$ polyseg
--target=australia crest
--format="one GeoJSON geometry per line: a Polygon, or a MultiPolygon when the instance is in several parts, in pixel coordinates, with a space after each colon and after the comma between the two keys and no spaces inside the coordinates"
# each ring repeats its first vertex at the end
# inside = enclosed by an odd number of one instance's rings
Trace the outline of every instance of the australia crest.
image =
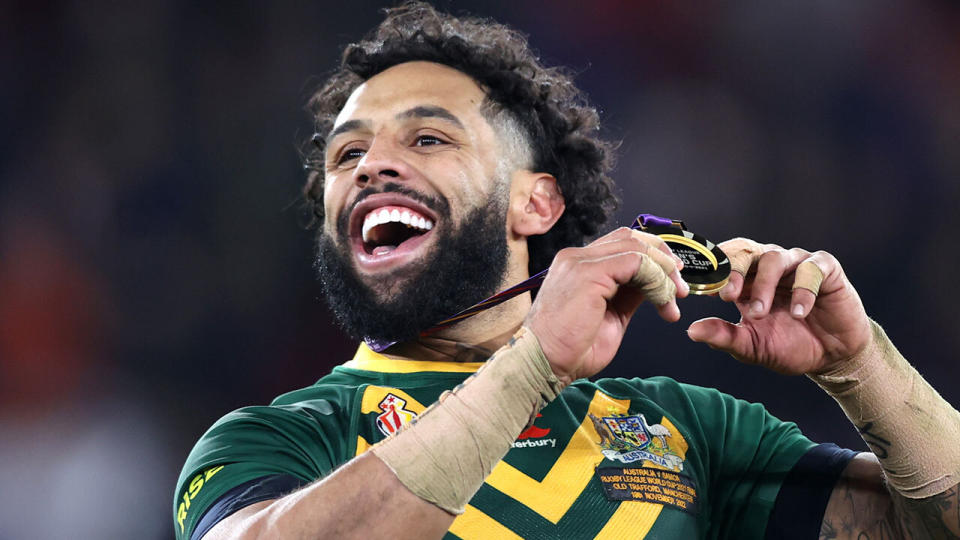
{"type": "Polygon", "coordinates": [[[643,414],[630,415],[620,414],[598,417],[590,412],[589,417],[597,434],[600,438],[599,442],[603,455],[608,459],[626,464],[644,460],[664,468],[678,472],[683,470],[683,459],[670,448],[671,431],[661,424],[648,424],[643,414]]]}

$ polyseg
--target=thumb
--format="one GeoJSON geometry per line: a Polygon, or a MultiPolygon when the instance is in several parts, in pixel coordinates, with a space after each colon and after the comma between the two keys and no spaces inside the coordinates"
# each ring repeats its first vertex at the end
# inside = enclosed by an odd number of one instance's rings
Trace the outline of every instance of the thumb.
{"type": "Polygon", "coordinates": [[[690,339],[696,342],[702,342],[715,349],[719,349],[737,357],[747,356],[751,343],[749,333],[745,328],[716,317],[711,317],[696,321],[689,326],[687,332],[690,339]]]}

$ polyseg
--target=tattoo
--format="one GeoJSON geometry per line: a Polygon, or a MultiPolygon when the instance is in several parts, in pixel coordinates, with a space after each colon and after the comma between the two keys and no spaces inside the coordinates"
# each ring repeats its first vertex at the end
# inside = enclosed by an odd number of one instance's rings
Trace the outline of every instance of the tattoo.
{"type": "Polygon", "coordinates": [[[908,499],[897,494],[893,494],[894,506],[898,508],[904,527],[904,531],[908,534],[907,538],[926,538],[955,540],[960,538],[960,486],[954,486],[943,493],[922,499],[908,499]]]}
{"type": "Polygon", "coordinates": [[[892,444],[889,441],[881,437],[872,431],[874,425],[873,422],[868,422],[862,426],[858,426],[858,430],[861,436],[876,456],[882,460],[888,458],[888,450],[892,444]]]}
{"type": "Polygon", "coordinates": [[[830,540],[838,538],[837,532],[833,525],[833,523],[825,516],[822,522],[819,537],[822,540],[830,540]]]}
{"type": "Polygon", "coordinates": [[[909,499],[894,491],[887,491],[877,479],[867,479],[847,476],[838,481],[824,515],[819,534],[820,540],[841,539],[871,540],[910,539],[960,540],[960,486],[955,486],[938,495],[922,499],[909,499]]]}

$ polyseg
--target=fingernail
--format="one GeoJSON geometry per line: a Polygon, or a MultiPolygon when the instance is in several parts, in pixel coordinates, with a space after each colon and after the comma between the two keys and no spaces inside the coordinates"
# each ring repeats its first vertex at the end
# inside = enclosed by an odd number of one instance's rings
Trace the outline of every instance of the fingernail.
{"type": "Polygon", "coordinates": [[[798,303],[793,306],[792,310],[792,314],[796,317],[802,317],[804,313],[803,305],[798,303]]]}
{"type": "Polygon", "coordinates": [[[750,314],[757,315],[761,313],[763,309],[763,304],[761,300],[756,300],[751,303],[750,314]]]}

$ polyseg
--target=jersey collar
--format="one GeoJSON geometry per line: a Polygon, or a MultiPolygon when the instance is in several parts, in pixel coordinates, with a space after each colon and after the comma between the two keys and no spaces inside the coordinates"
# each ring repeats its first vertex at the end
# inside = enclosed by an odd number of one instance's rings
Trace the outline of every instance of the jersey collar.
{"type": "Polygon", "coordinates": [[[342,365],[344,367],[367,371],[386,373],[446,372],[459,373],[474,373],[485,363],[481,362],[418,361],[414,360],[405,360],[395,359],[376,352],[369,348],[366,343],[361,343],[353,359],[342,365]]]}

